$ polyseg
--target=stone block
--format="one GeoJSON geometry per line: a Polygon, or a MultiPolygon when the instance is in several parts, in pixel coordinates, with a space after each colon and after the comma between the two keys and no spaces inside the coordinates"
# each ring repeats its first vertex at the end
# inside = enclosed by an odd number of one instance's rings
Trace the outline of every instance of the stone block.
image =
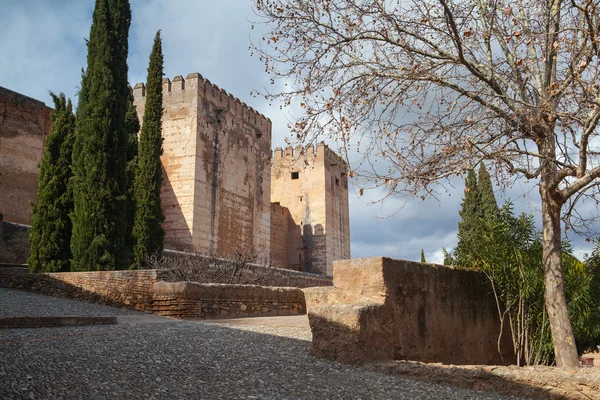
{"type": "Polygon", "coordinates": [[[512,363],[514,350],[508,324],[506,320],[499,351],[497,343],[501,328],[500,319],[490,285],[483,274],[477,271],[385,258],[374,258],[334,262],[334,289],[317,288],[306,289],[309,318],[313,332],[313,354],[346,362],[365,362],[384,358],[455,364],[503,364],[512,363]]]}
{"type": "Polygon", "coordinates": [[[389,310],[384,305],[375,303],[367,303],[363,304],[348,304],[312,307],[309,312],[309,321],[313,336],[311,351],[314,355],[347,363],[360,363],[367,360],[371,361],[389,359],[394,350],[394,326],[389,310]]]}

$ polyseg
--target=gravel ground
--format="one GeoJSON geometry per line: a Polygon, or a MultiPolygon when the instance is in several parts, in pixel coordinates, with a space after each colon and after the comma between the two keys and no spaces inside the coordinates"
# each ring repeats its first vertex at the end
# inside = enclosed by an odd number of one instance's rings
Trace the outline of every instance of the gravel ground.
{"type": "Polygon", "coordinates": [[[4,288],[0,288],[0,317],[41,316],[109,316],[132,315],[143,315],[143,312],[128,309],[111,307],[103,305],[90,303],[83,301],[72,300],[52,297],[39,294],[9,289],[4,288]]]}
{"type": "MultiPolygon", "coordinates": [[[[138,399],[320,399],[495,399],[518,398],[403,379],[311,357],[308,353],[310,333],[303,329],[255,326],[242,328],[202,322],[173,321],[161,323],[128,325],[8,330],[0,331],[0,399],[138,399]]],[[[69,314],[90,315],[119,315],[129,311],[26,293],[1,290],[0,311],[4,316],[27,313],[31,315],[69,314]]]]}
{"type": "Polygon", "coordinates": [[[310,342],[205,323],[175,321],[168,323],[107,327],[62,328],[26,330],[14,330],[0,333],[0,392],[3,399],[33,398],[38,399],[61,398],[102,399],[125,398],[162,399],[187,398],[220,399],[490,399],[508,398],[488,393],[453,388],[389,376],[309,357],[307,349],[310,342]]]}

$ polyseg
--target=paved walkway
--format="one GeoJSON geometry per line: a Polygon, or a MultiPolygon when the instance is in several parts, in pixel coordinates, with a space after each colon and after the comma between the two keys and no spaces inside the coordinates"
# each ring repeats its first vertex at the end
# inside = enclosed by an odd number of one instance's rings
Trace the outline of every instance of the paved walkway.
{"type": "Polygon", "coordinates": [[[292,399],[497,399],[512,398],[489,393],[459,389],[370,372],[357,368],[311,357],[308,352],[310,334],[301,318],[279,319],[268,326],[258,320],[206,322],[169,320],[131,311],[4,289],[0,289],[0,316],[35,315],[114,315],[127,318],[133,323],[104,326],[0,330],[0,399],[292,399]]]}

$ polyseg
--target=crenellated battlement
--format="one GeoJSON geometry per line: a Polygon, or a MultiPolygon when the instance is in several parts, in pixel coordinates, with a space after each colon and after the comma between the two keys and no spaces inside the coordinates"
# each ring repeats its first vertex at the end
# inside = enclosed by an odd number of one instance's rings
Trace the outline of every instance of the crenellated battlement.
{"type": "Polygon", "coordinates": [[[288,145],[285,149],[280,147],[275,148],[272,152],[272,160],[274,164],[292,164],[301,157],[305,157],[308,162],[317,159],[323,159],[324,162],[332,164],[342,163],[340,165],[344,168],[346,168],[346,163],[331,149],[324,142],[320,142],[316,148],[311,144],[305,147],[301,145],[294,147],[288,145]]]}
{"type": "MultiPolygon", "coordinates": [[[[262,127],[271,128],[271,120],[228,92],[214,84],[197,72],[188,74],[185,79],[180,75],[174,77],[172,81],[168,78],[163,78],[163,95],[188,90],[197,90],[199,95],[209,96],[213,98],[216,102],[232,112],[241,114],[243,119],[247,122],[253,123],[262,127]]],[[[146,88],[144,83],[137,83],[133,89],[133,93],[134,97],[146,97],[146,88]]]]}

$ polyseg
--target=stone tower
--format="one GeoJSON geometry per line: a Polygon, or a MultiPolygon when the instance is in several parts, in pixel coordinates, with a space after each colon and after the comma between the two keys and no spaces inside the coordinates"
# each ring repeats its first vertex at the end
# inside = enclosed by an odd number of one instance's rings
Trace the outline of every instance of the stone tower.
{"type": "MultiPolygon", "coordinates": [[[[168,79],[163,80],[163,119],[164,153],[161,159],[164,169],[161,193],[162,208],[164,213],[165,247],[172,249],[200,252],[212,252],[225,257],[238,251],[249,252],[253,250],[270,253],[270,170],[271,121],[231,95],[214,85],[197,73],[192,73],[185,78],[177,75],[172,82],[168,79]]],[[[145,95],[145,86],[140,83],[133,88],[134,100],[141,124],[143,118],[145,95]]]]}
{"type": "MultiPolygon", "coordinates": [[[[288,268],[324,274],[332,276],[332,264],[334,260],[350,258],[350,242],[347,165],[329,147],[322,143],[315,148],[309,145],[306,149],[300,146],[295,149],[289,146],[284,150],[278,147],[274,150],[271,169],[271,201],[276,204],[272,210],[273,214],[286,214],[284,208],[288,208],[287,237],[278,240],[287,239],[287,264],[288,268]]],[[[278,245],[276,234],[271,234],[272,247],[278,245]]]]}
{"type": "Polygon", "coordinates": [[[50,131],[51,125],[50,117],[52,109],[39,101],[17,93],[0,86],[0,212],[4,214],[4,219],[9,222],[13,222],[21,224],[31,224],[31,202],[35,202],[37,197],[38,179],[39,170],[38,165],[41,161],[45,140],[50,131]]]}

